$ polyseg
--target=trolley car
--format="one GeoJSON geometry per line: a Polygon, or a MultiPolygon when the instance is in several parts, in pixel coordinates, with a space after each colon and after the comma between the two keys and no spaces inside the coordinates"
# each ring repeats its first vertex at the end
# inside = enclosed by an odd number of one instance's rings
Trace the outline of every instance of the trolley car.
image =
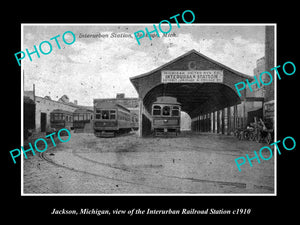
{"type": "Polygon", "coordinates": [[[110,102],[104,102],[100,100],[94,99],[94,132],[95,136],[100,137],[113,137],[120,133],[130,132],[132,128],[131,115],[130,110],[123,106],[122,105],[110,102]]]}
{"type": "Polygon", "coordinates": [[[76,109],[73,113],[73,123],[74,131],[75,133],[82,132],[93,132],[92,125],[93,114],[93,110],[86,109],[82,108],[78,109],[76,109]]]}
{"type": "Polygon", "coordinates": [[[165,96],[160,96],[162,97],[157,97],[157,101],[152,104],[152,132],[153,132],[155,136],[169,134],[174,134],[177,136],[180,131],[180,118],[181,106],[179,102],[177,102],[177,99],[173,97],[165,96]]]}
{"type": "MultiPolygon", "coordinates": [[[[72,130],[73,128],[73,113],[68,111],[59,109],[54,109],[50,114],[50,127],[56,131],[61,130],[59,129],[65,128],[69,130],[72,130]]],[[[64,135],[64,132],[62,132],[61,135],[64,135]]],[[[67,133],[66,134],[67,136],[67,133]]]]}

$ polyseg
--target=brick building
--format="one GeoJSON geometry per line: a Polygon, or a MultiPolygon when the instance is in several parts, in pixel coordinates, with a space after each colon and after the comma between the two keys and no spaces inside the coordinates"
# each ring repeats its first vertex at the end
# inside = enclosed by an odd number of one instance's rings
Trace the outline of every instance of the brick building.
{"type": "MultiPolygon", "coordinates": [[[[68,111],[73,112],[77,109],[82,108],[92,109],[92,107],[87,106],[83,106],[77,105],[77,101],[75,99],[74,103],[69,101],[69,100],[68,96],[64,95],[57,101],[53,100],[48,96],[43,97],[37,96],[36,97],[34,89],[33,87],[33,91],[24,91],[24,97],[26,97],[34,101],[35,105],[35,132],[44,132],[49,129],[50,125],[50,114],[53,110],[58,109],[64,110],[68,111]]],[[[24,121],[26,121],[26,115],[24,115],[24,121]]]]}
{"type": "Polygon", "coordinates": [[[274,30],[274,26],[266,26],[265,33],[265,68],[271,73],[273,78],[273,82],[269,85],[265,86],[264,105],[264,117],[266,118],[273,119],[274,121],[275,101],[275,94],[274,90],[275,84],[274,74],[274,70],[270,71],[270,69],[276,66],[274,63],[274,37],[275,35],[274,30]]]}
{"type": "MultiPolygon", "coordinates": [[[[256,65],[253,71],[254,74],[261,85],[259,89],[256,84],[252,86],[254,90],[253,92],[250,92],[248,88],[247,93],[247,97],[251,97],[262,98],[263,104],[261,107],[263,111],[262,116],[265,120],[269,119],[274,120],[275,103],[274,101],[275,97],[275,83],[276,77],[274,80],[274,70],[269,70],[275,66],[274,61],[274,26],[266,26],[265,33],[265,56],[257,60],[256,65]],[[260,73],[267,71],[272,74],[272,80],[273,80],[270,84],[266,86],[261,84],[260,80],[260,73]]],[[[271,78],[267,75],[262,75],[261,79],[265,83],[269,83],[271,78]]],[[[252,106],[254,107],[258,107],[258,104],[252,106]]]]}

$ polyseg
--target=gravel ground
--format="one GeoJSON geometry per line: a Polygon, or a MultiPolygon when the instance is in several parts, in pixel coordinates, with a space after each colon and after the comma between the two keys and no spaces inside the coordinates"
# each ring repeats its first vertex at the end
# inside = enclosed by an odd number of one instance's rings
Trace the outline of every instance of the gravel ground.
{"type": "Polygon", "coordinates": [[[79,133],[73,133],[70,142],[61,143],[39,155],[31,156],[26,160],[24,158],[24,194],[36,193],[41,194],[128,194],[183,194],[246,193],[274,193],[274,160],[263,161],[259,164],[253,160],[253,168],[247,163],[242,166],[242,172],[238,171],[234,159],[245,155],[254,156],[253,151],[258,151],[265,144],[248,141],[238,141],[236,137],[204,133],[198,134],[187,132],[177,137],[165,138],[161,137],[153,138],[140,138],[134,133],[127,134],[113,138],[97,138],[93,134],[79,133]]]}

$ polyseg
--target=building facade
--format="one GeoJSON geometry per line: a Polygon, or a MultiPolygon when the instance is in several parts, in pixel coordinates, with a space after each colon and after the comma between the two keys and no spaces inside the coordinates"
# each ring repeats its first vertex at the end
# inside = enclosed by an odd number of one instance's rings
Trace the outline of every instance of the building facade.
{"type": "Polygon", "coordinates": [[[273,80],[273,81],[270,85],[266,86],[265,86],[264,107],[264,117],[267,119],[273,120],[274,123],[275,111],[275,83],[274,70],[269,70],[277,65],[274,64],[274,37],[275,35],[274,30],[274,26],[266,26],[265,35],[265,66],[267,70],[271,73],[273,80]]]}
{"type": "MultiPolygon", "coordinates": [[[[66,103],[67,96],[65,94],[61,99],[57,101],[53,100],[48,96],[43,97],[37,96],[35,96],[35,92],[33,91],[24,91],[24,97],[30,98],[30,99],[34,101],[35,105],[35,127],[34,131],[37,132],[46,132],[50,127],[50,114],[53,110],[58,109],[64,110],[72,112],[79,108],[85,107],[87,106],[80,106],[74,103],[68,101],[68,99],[66,103]]],[[[24,120],[26,123],[26,114],[24,114],[24,120]]],[[[93,107],[89,107],[87,108],[91,108],[93,107]]]]}

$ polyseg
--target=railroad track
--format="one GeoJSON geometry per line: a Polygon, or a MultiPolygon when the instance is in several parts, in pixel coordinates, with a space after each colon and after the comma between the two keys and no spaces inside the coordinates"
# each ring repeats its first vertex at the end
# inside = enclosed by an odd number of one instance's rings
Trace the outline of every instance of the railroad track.
{"type": "MultiPolygon", "coordinates": [[[[46,156],[45,152],[41,152],[43,153],[39,153],[39,157],[44,160],[53,165],[57,167],[63,168],[68,170],[74,172],[91,175],[97,177],[111,180],[125,183],[135,185],[143,186],[157,189],[161,190],[165,190],[166,194],[167,193],[171,191],[176,192],[177,190],[173,188],[167,188],[151,185],[144,184],[139,182],[134,182],[122,179],[119,179],[114,177],[106,176],[101,174],[93,173],[86,171],[78,169],[57,163],[50,159],[46,156]]],[[[111,166],[111,165],[103,163],[97,163],[100,164],[102,166],[111,167],[109,168],[121,170],[128,172],[133,172],[128,170],[111,166]]],[[[91,162],[91,160],[87,159],[83,158],[85,157],[81,157],[79,158],[81,158],[86,161],[91,162]]],[[[77,157],[80,157],[78,155],[77,154],[77,157]]]]}
{"type": "MultiPolygon", "coordinates": [[[[244,189],[246,188],[246,183],[235,182],[221,181],[210,180],[194,178],[190,177],[182,177],[171,175],[160,174],[156,174],[154,175],[162,178],[160,179],[166,179],[168,178],[180,180],[184,180],[192,182],[196,182],[213,184],[225,186],[229,186],[244,189]]],[[[124,167],[124,165],[120,166],[116,165],[117,164],[105,163],[101,162],[91,159],[90,159],[78,154],[78,152],[73,151],[72,154],[82,159],[90,162],[96,164],[108,167],[115,169],[122,170],[128,172],[134,173],[137,172],[146,176],[155,176],[151,173],[143,172],[130,166],[124,167]]]]}
{"type": "MultiPolygon", "coordinates": [[[[247,186],[246,183],[234,182],[211,180],[201,179],[190,177],[181,177],[172,175],[158,174],[148,173],[141,170],[133,166],[127,166],[110,163],[106,163],[97,161],[83,156],[77,151],[72,151],[72,155],[90,164],[93,169],[95,165],[107,168],[114,170],[118,170],[131,175],[137,173],[141,176],[142,175],[151,179],[158,180],[164,180],[168,179],[177,180],[180,184],[182,181],[187,182],[194,182],[212,185],[217,185],[222,187],[227,186],[231,187],[245,190],[247,186]]],[[[91,175],[100,178],[102,178],[129,184],[133,185],[137,185],[146,187],[158,189],[160,191],[157,193],[162,193],[162,190],[165,193],[183,193],[182,191],[172,187],[165,187],[159,186],[152,184],[147,184],[144,182],[138,182],[110,176],[80,169],[60,164],[54,161],[47,156],[46,152],[44,152],[39,154],[40,158],[57,167],[63,168],[74,172],[91,175]]],[[[152,167],[159,167],[164,165],[152,165],[152,167]]],[[[266,189],[273,189],[270,187],[266,187],[266,189]]],[[[192,149],[192,147],[189,148],[192,149]]],[[[188,192],[183,192],[184,193],[188,192]]]]}

